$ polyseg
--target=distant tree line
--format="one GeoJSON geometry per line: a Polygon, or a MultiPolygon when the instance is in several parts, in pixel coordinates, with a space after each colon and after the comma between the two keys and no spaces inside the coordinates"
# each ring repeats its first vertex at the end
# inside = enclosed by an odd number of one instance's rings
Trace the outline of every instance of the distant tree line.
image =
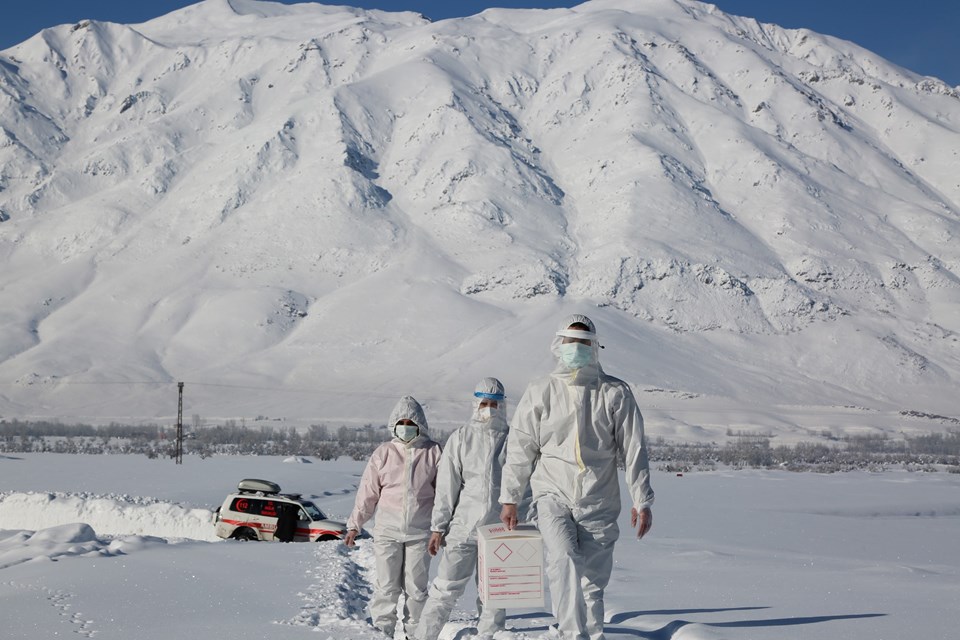
{"type": "Polygon", "coordinates": [[[721,465],[733,468],[776,468],[796,471],[834,472],[856,470],[880,470],[891,468],[932,471],[944,468],[955,473],[960,473],[960,428],[943,433],[929,433],[895,439],[883,434],[870,434],[836,438],[831,443],[813,442],[799,442],[793,445],[772,445],[773,436],[769,434],[735,433],[725,444],[709,443],[676,444],[657,439],[651,447],[651,459],[660,463],[660,470],[675,472],[713,469],[721,465]]]}
{"type": "MultiPolygon", "coordinates": [[[[797,471],[829,472],[902,468],[932,471],[943,468],[960,474],[960,429],[952,429],[945,433],[931,433],[895,438],[882,434],[855,435],[841,438],[823,432],[824,442],[801,442],[791,445],[774,445],[774,435],[752,432],[728,431],[726,443],[672,443],[660,437],[649,443],[650,458],[660,471],[681,472],[727,468],[776,468],[797,471]]],[[[205,426],[199,416],[193,416],[193,426],[184,437],[184,453],[204,458],[214,455],[262,455],[315,457],[325,461],[345,456],[357,460],[366,460],[377,446],[392,436],[386,426],[366,424],[360,427],[313,425],[304,430],[291,427],[247,426],[228,419],[223,425],[205,426]]],[[[141,454],[154,458],[174,455],[176,428],[171,426],[151,425],[128,426],[114,423],[105,426],[39,421],[0,420],[0,453],[47,452],[81,454],[141,454]]],[[[431,436],[444,443],[449,433],[433,430],[431,436]]]]}
{"type": "MultiPolygon", "coordinates": [[[[386,426],[364,425],[360,427],[343,426],[332,428],[324,424],[312,425],[304,431],[291,427],[258,426],[248,427],[230,419],[221,425],[204,426],[198,415],[194,416],[192,429],[185,428],[184,453],[204,458],[214,455],[249,455],[308,456],[328,460],[344,456],[357,460],[366,460],[376,447],[392,437],[386,426]]],[[[0,420],[0,453],[44,452],[86,454],[108,454],[112,453],[143,454],[153,458],[175,455],[176,427],[152,425],[129,426],[114,424],[99,426],[42,421],[0,420]]],[[[434,430],[430,436],[445,443],[448,433],[434,430]]]]}

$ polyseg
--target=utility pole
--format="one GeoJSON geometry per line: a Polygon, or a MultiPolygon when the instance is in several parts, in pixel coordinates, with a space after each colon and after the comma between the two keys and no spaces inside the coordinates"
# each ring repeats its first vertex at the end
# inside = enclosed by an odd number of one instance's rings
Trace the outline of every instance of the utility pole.
{"type": "Polygon", "coordinates": [[[177,422],[176,445],[176,464],[182,464],[183,444],[183,424],[182,420],[183,410],[183,394],[184,382],[178,382],[178,409],[177,422]]]}

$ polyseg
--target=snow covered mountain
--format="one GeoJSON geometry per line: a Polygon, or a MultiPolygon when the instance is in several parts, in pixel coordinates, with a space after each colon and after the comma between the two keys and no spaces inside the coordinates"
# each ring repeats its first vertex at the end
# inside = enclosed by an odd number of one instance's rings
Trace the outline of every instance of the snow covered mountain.
{"type": "Polygon", "coordinates": [[[177,380],[187,380],[186,414],[377,423],[401,393],[418,395],[441,424],[463,418],[465,397],[479,376],[499,375],[515,400],[530,377],[550,369],[549,339],[561,315],[579,310],[594,316],[606,342],[605,368],[638,385],[655,434],[708,437],[724,426],[817,432],[831,421],[800,425],[788,418],[790,404],[861,412],[864,427],[903,428],[903,412],[960,416],[960,89],[907,71],[849,42],[736,17],[694,0],[595,0],[567,10],[488,10],[473,17],[432,23],[421,16],[314,4],[283,5],[251,0],[208,0],[139,25],[87,22],[50,28],[0,55],[0,417],[53,416],[102,420],[175,414],[177,380]]]}

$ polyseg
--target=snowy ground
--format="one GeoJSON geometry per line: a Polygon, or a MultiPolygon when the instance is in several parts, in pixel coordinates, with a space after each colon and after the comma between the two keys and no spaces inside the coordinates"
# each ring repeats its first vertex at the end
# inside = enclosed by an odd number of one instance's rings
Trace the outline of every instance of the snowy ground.
{"type": "MultiPolygon", "coordinates": [[[[318,505],[335,518],[349,513],[362,462],[292,464],[280,458],[186,458],[183,465],[131,456],[69,456],[30,454],[0,457],[0,627],[4,638],[96,637],[146,640],[219,636],[233,638],[335,638],[339,640],[383,638],[364,622],[373,559],[368,540],[349,553],[339,543],[295,544],[239,543],[212,539],[212,511],[241,477],[261,477],[278,481],[284,489],[313,494],[318,505]]],[[[655,472],[653,482],[658,495],[653,533],[642,542],[622,538],[616,550],[616,567],[607,597],[609,638],[686,639],[942,639],[955,637],[956,604],[960,601],[960,557],[955,553],[960,531],[960,475],[897,472],[824,475],[733,471],[676,475],[655,472]]],[[[503,640],[520,640],[544,634],[552,618],[542,610],[511,610],[503,640]]],[[[473,591],[467,593],[441,637],[446,640],[465,638],[472,631],[473,591]]]]}

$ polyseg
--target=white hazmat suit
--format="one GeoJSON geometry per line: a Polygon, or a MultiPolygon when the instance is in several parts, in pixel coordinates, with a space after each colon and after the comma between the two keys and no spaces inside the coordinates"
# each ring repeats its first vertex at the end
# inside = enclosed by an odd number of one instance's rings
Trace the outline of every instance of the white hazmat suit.
{"type": "Polygon", "coordinates": [[[429,438],[427,422],[422,407],[414,398],[405,395],[393,409],[388,426],[396,437],[377,448],[371,456],[362,476],[353,511],[346,522],[348,530],[357,532],[376,511],[376,521],[373,529],[376,576],[373,596],[369,605],[373,625],[391,637],[396,629],[398,603],[401,593],[406,595],[404,632],[409,636],[414,635],[427,595],[430,557],[427,552],[427,542],[430,535],[430,516],[433,508],[437,469],[441,454],[441,446],[429,438]],[[397,425],[404,420],[412,421],[418,428],[416,435],[408,441],[401,439],[397,425]]]}
{"type": "Polygon", "coordinates": [[[602,640],[604,613],[603,595],[611,574],[614,544],[620,534],[617,521],[621,508],[617,463],[618,455],[624,463],[626,484],[635,510],[641,511],[653,503],[642,417],[632,392],[626,383],[603,372],[598,361],[599,348],[593,323],[585,316],[573,315],[564,320],[551,347],[558,364],[551,375],[530,383],[518,404],[510,430],[500,498],[501,504],[518,504],[529,481],[532,492],[538,527],[543,537],[547,573],[554,613],[564,640],[602,640]],[[564,363],[569,353],[563,337],[590,341],[576,367],[564,363]],[[588,331],[568,331],[575,322],[589,327],[588,331]]]}
{"type": "MultiPolygon", "coordinates": [[[[471,420],[452,434],[445,445],[437,478],[437,492],[432,515],[432,531],[443,535],[445,545],[418,629],[418,640],[436,640],[471,577],[475,578],[477,563],[477,525],[499,523],[499,502],[501,472],[505,459],[508,428],[503,385],[495,378],[485,378],[476,386],[471,420]],[[494,400],[498,405],[485,416],[480,406],[484,400],[494,400]]],[[[478,598],[477,607],[479,612],[478,631],[481,637],[487,637],[504,628],[506,615],[504,609],[486,609],[478,598]]]]}

